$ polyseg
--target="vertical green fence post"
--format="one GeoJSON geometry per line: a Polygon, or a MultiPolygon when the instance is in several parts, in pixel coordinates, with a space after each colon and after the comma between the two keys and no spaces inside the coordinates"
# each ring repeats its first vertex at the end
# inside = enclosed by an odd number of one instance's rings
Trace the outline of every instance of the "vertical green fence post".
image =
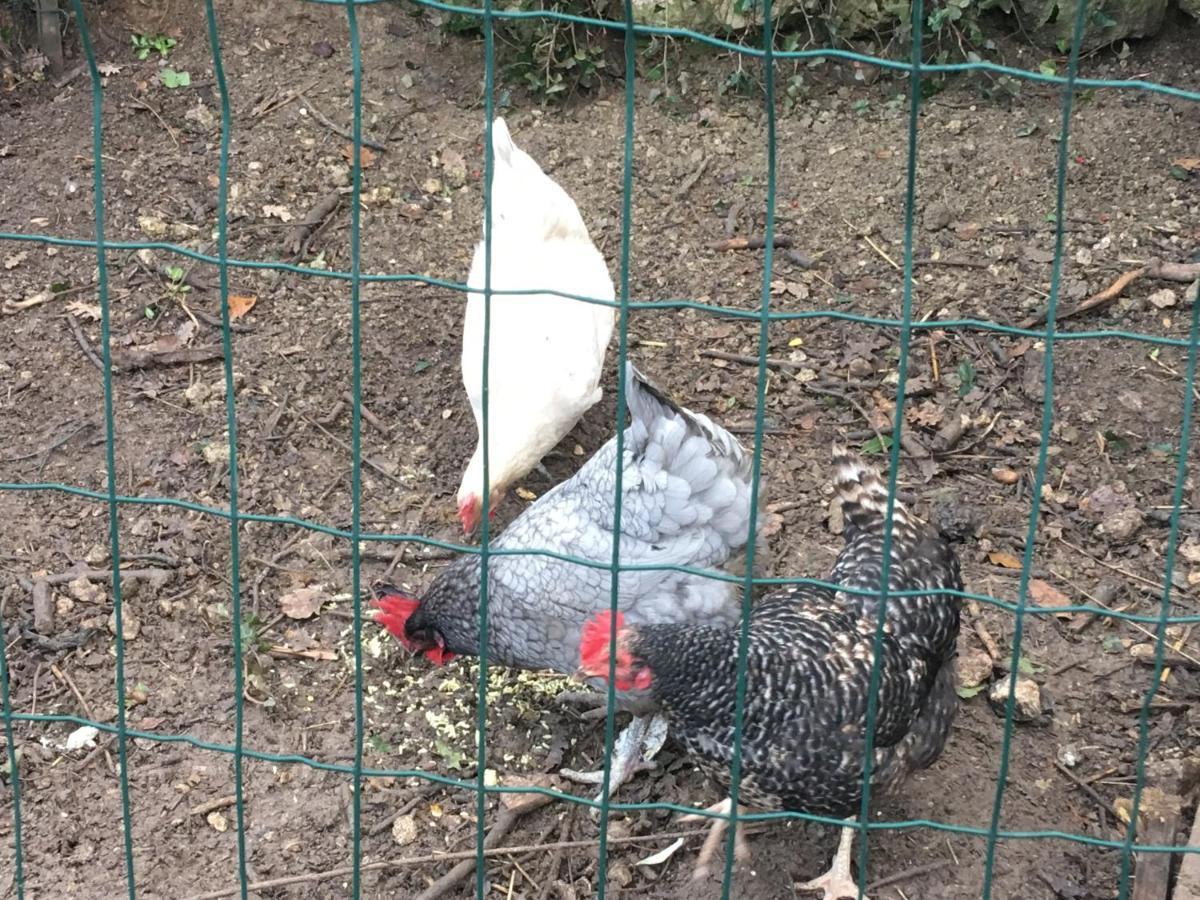
{"type": "Polygon", "coordinates": [[[3,714],[11,793],[13,805],[12,810],[14,862],[13,882],[18,900],[24,900],[25,879],[23,861],[21,786],[19,767],[19,758],[13,732],[13,717],[5,636],[7,632],[4,616],[5,597],[0,593],[0,710],[3,714]]]}
{"type": "Polygon", "coordinates": [[[486,889],[485,843],[487,726],[487,694],[489,663],[490,624],[489,605],[491,541],[490,426],[490,348],[492,305],[492,278],[495,157],[493,143],[494,93],[494,28],[492,0],[483,0],[482,12],[485,64],[484,103],[484,224],[483,341],[481,365],[481,425],[482,471],[479,615],[479,634],[480,644],[476,718],[477,740],[477,764],[475,777],[476,847],[475,889],[477,900],[484,900],[486,889]]]}
{"type": "Polygon", "coordinates": [[[125,645],[123,631],[123,610],[120,565],[119,509],[115,457],[115,431],[111,349],[111,307],[107,263],[102,143],[102,114],[103,90],[88,29],[80,0],[73,0],[76,20],[91,79],[93,140],[93,187],[95,199],[95,248],[97,264],[98,296],[101,313],[102,368],[105,439],[106,498],[108,516],[109,548],[111,560],[116,660],[115,673],[118,772],[121,798],[124,865],[129,899],[136,900],[136,882],[133,849],[131,804],[128,765],[125,701],[125,645]]]}
{"type": "Polygon", "coordinates": [[[883,637],[886,621],[892,563],[893,527],[900,466],[901,437],[904,426],[904,406],[907,384],[912,331],[912,311],[914,288],[914,230],[917,164],[919,149],[918,140],[922,87],[924,0],[912,0],[911,36],[912,44],[909,68],[909,111],[907,127],[904,216],[904,248],[901,320],[899,328],[899,349],[898,374],[887,478],[888,482],[876,626],[872,647],[873,660],[867,696],[863,762],[863,788],[859,811],[858,878],[858,898],[862,900],[870,861],[870,806],[880,685],[882,677],[883,637]]]}
{"type": "Polygon", "coordinates": [[[757,527],[765,417],[766,390],[769,374],[767,363],[770,339],[770,304],[776,223],[777,161],[775,87],[774,29],[772,0],[763,0],[762,55],[767,130],[766,137],[766,214],[764,230],[763,267],[758,318],[758,346],[748,535],[737,650],[733,746],[730,761],[729,809],[722,886],[722,900],[729,900],[736,856],[738,810],[742,773],[742,758],[747,681],[750,617],[755,582],[754,573],[758,536],[757,527]]]}
{"type": "Polygon", "coordinates": [[[1047,471],[1051,428],[1053,423],[1054,354],[1057,312],[1060,291],[1066,228],[1066,171],[1069,154],[1070,123],[1083,31],[1089,3],[1079,2],[1077,10],[1066,81],[1063,87],[1060,135],[1057,148],[1055,218],[1055,247],[1046,317],[1042,417],[1035,482],[1031,490],[1031,507],[1020,576],[1018,600],[1015,617],[1001,756],[986,846],[983,891],[984,900],[991,900],[997,844],[1004,795],[1010,763],[1017,681],[1031,573],[1041,502],[1041,491],[1047,471]]]}
{"type": "MultiPolygon", "coordinates": [[[[610,646],[616,646],[617,614],[619,604],[620,538],[623,513],[625,425],[627,398],[626,362],[628,355],[628,320],[630,296],[632,215],[633,143],[635,130],[636,36],[632,0],[623,3],[625,72],[625,96],[622,171],[622,228],[619,265],[617,402],[616,407],[614,492],[612,534],[613,540],[610,564],[610,646]]],[[[604,900],[607,893],[608,846],[607,835],[610,812],[611,767],[615,730],[615,676],[616,654],[610,654],[606,693],[606,700],[597,875],[598,879],[597,900],[604,900]]]]}
{"type": "Polygon", "coordinates": [[[354,713],[355,723],[351,822],[352,832],[352,862],[351,897],[361,897],[362,786],[365,727],[362,641],[363,637],[363,620],[361,574],[362,410],[361,304],[362,89],[363,85],[361,45],[356,13],[356,0],[345,0],[348,30],[352,56],[353,117],[352,124],[350,233],[351,253],[350,292],[352,373],[351,468],[351,594],[353,598],[353,627],[355,696],[354,713]]]}
{"type": "Polygon", "coordinates": [[[245,835],[244,760],[244,709],[242,611],[240,572],[239,466],[233,349],[230,324],[228,262],[228,226],[227,217],[229,150],[232,125],[228,91],[213,0],[206,0],[206,20],[215,79],[221,106],[221,131],[219,161],[217,209],[217,246],[222,335],[223,364],[226,388],[225,399],[229,452],[229,516],[231,587],[231,628],[235,697],[234,751],[233,755],[238,872],[241,898],[246,899],[249,884],[245,835]]]}

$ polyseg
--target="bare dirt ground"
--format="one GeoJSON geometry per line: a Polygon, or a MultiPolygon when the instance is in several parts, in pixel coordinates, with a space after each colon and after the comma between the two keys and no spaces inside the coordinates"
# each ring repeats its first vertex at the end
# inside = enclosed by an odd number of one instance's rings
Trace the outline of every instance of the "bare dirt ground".
{"type": "MultiPolygon", "coordinates": [[[[111,586],[77,574],[109,566],[106,505],[53,491],[4,493],[0,578],[13,710],[113,720],[124,701],[132,728],[229,745],[234,737],[229,526],[221,518],[159,503],[121,507],[121,564],[150,573],[125,580],[127,697],[116,697],[111,586]],[[31,583],[55,575],[36,622],[31,583]]],[[[1055,345],[1054,421],[1033,565],[1042,602],[1091,602],[1145,616],[1158,613],[1185,386],[1183,351],[1108,337],[1055,345]]],[[[1030,83],[1008,96],[988,80],[956,79],[925,103],[919,134],[916,318],[1019,322],[1043,307],[1050,286],[1059,95],[1030,83]]],[[[772,308],[900,315],[905,131],[904,82],[822,64],[781,68],[778,223],[796,255],[776,254],[772,308]]],[[[348,198],[297,245],[291,226],[350,183],[347,142],[318,119],[350,123],[348,31],[341,12],[317,5],[221,3],[221,30],[232,98],[231,256],[349,269],[348,198]]],[[[664,79],[638,84],[630,287],[636,299],[684,298],[755,310],[763,274],[761,252],[711,250],[713,241],[763,232],[766,118],[758,94],[721,90],[736,61],[674,45],[664,79]]],[[[385,145],[364,172],[362,270],[463,279],[480,224],[481,45],[444,35],[405,5],[362,9],[366,132],[385,145]]],[[[906,454],[900,484],[919,512],[958,532],[968,589],[1015,601],[1039,441],[1044,343],[1017,336],[943,328],[914,335],[906,419],[919,444],[906,454]]],[[[257,299],[234,336],[242,509],[347,528],[350,520],[350,310],[346,282],[241,267],[230,271],[233,294],[257,299]]],[[[103,3],[91,10],[99,58],[112,64],[104,92],[105,207],[110,241],[164,240],[212,252],[220,112],[199,4],[103,3]],[[191,86],[169,89],[129,48],[134,31],[177,36],[168,65],[190,73],[191,86]]],[[[224,398],[215,268],[161,252],[110,252],[113,352],[152,351],[149,364],[114,376],[118,491],[222,507],[229,497],[224,398]]],[[[1015,727],[1002,827],[1123,838],[1114,806],[1132,794],[1140,703],[1149,683],[1142,628],[1081,613],[1028,620],[1021,668],[1041,687],[1042,715],[1015,727]]],[[[363,287],[364,530],[456,539],[453,494],[475,437],[458,370],[461,296],[443,288],[391,282],[363,287]]],[[[348,542],[301,529],[253,522],[242,526],[240,576],[250,635],[245,741],[254,750],[344,765],[352,762],[354,706],[348,542]],[[315,597],[320,611],[301,619],[294,604],[315,597]]],[[[1139,92],[1089,91],[1080,95],[1071,135],[1063,304],[1074,305],[1143,260],[1193,261],[1200,239],[1200,176],[1173,161],[1198,155],[1200,107],[1139,92]]],[[[51,299],[0,316],[0,480],[105,488],[101,377],[86,353],[99,349],[93,250],[4,241],[3,300],[51,299]]],[[[823,575],[838,548],[827,522],[828,444],[838,434],[863,444],[890,425],[899,355],[896,331],[820,318],[772,325],[763,466],[779,528],[771,538],[777,575],[823,575]]],[[[61,750],[72,724],[19,721],[26,897],[124,895],[116,748],[61,750]]],[[[134,738],[128,748],[138,894],[181,898],[236,885],[231,757],[183,743],[134,738]]],[[[62,86],[15,80],[0,95],[0,230],[85,238],[93,236],[91,97],[86,74],[62,86]]],[[[473,777],[474,668],[468,660],[434,671],[366,626],[366,766],[473,777]]],[[[271,879],[346,866],[351,856],[348,777],[297,762],[247,761],[245,784],[250,877],[271,879]]],[[[621,229],[622,85],[616,82],[548,109],[507,88],[502,97],[513,134],[573,194],[615,270],[621,229]]],[[[754,371],[736,357],[757,352],[757,323],[690,310],[635,313],[629,341],[635,361],[686,404],[745,430],[753,423],[754,371]]],[[[598,760],[602,732],[554,700],[560,679],[493,672],[487,765],[503,783],[598,760]]],[[[877,817],[988,826],[1004,725],[987,701],[987,686],[966,701],[945,756],[877,809],[877,817]]],[[[412,779],[365,780],[363,860],[370,862],[473,847],[474,795],[412,779]]],[[[974,837],[915,827],[873,833],[866,884],[938,863],[871,893],[875,899],[979,897],[985,843],[974,837]]],[[[1046,838],[999,844],[995,898],[1114,898],[1119,853],[1046,838]]],[[[775,899],[824,869],[836,839],[830,829],[791,823],[753,838],[754,864],[738,871],[734,896],[775,899]]],[[[589,897],[601,879],[594,846],[490,858],[491,897],[589,897]]],[[[1183,284],[1141,278],[1110,306],[1063,322],[1063,330],[1120,329],[1186,340],[1191,308],[1183,284]]],[[[1162,683],[1149,722],[1152,759],[1173,759],[1196,748],[1197,639],[1178,625],[1167,633],[1180,662],[1162,683]]],[[[1085,60],[1087,75],[1134,77],[1200,90],[1197,27],[1182,21],[1157,40],[1085,60]]],[[[720,885],[689,883],[691,850],[658,867],[634,865],[666,840],[612,846],[609,896],[717,897],[720,885]]],[[[985,684],[1007,672],[1014,617],[987,605],[967,609],[960,651],[985,684]]],[[[668,744],[658,772],[639,777],[621,799],[713,803],[716,792],[668,744]]],[[[1195,616],[1200,571],[1200,487],[1189,473],[1172,613],[1195,616]]],[[[507,842],[529,846],[597,836],[586,812],[558,803],[524,817],[507,842]]],[[[364,583],[384,573],[418,589],[443,562],[425,549],[373,543],[364,550],[364,583]]],[[[613,433],[612,391],[547,464],[556,482],[613,433]]],[[[452,864],[433,860],[364,874],[366,896],[413,897],[452,864]]],[[[614,813],[615,838],[675,830],[671,813],[614,813]]],[[[260,897],[344,896],[344,876],[258,892],[260,897]]],[[[1,872],[12,872],[12,795],[0,791],[1,872]]],[[[537,495],[552,483],[536,473],[523,487],[537,495]]]]}

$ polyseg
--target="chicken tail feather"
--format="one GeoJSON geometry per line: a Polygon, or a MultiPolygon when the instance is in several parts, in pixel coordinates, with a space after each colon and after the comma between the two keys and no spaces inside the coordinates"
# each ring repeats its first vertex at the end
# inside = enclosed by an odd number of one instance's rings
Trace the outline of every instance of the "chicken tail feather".
{"type": "Polygon", "coordinates": [[[505,121],[502,117],[496,117],[492,124],[492,145],[495,160],[499,163],[508,166],[512,165],[515,146],[505,121]]]}
{"type": "MultiPolygon", "coordinates": [[[[844,517],[862,531],[882,531],[886,520],[888,501],[888,485],[878,470],[840,443],[834,443],[832,450],[834,469],[834,486],[837,497],[841,500],[844,517]]],[[[904,504],[897,497],[893,510],[893,522],[897,525],[913,525],[912,518],[904,504]]]]}

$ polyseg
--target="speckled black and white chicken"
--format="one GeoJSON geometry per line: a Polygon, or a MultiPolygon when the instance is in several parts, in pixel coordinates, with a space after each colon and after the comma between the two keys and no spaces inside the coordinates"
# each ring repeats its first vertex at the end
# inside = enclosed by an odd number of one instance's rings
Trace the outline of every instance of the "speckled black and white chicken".
{"type": "MultiPolygon", "coordinates": [[[[687,622],[733,624],[740,617],[740,593],[736,584],[673,568],[685,567],[716,572],[740,553],[749,538],[751,506],[751,459],[734,436],[704,415],[682,408],[653,386],[631,364],[626,364],[627,401],[631,422],[625,431],[623,457],[618,457],[615,436],[571,477],[534,502],[490,544],[488,654],[494,664],[575,674],[580,657],[580,635],[586,620],[611,603],[614,506],[618,461],[623,471],[619,542],[621,567],[618,579],[619,607],[632,623],[687,622]],[[590,566],[536,553],[502,554],[513,551],[547,551],[588,560],[590,566]]],[[[482,564],[478,555],[463,555],[441,572],[418,600],[390,587],[377,592],[377,620],[409,649],[439,664],[457,654],[478,654],[480,646],[479,590],[482,564]]],[[[640,766],[643,741],[665,733],[665,722],[637,717],[615,747],[611,791],[640,766]]],[[[648,713],[635,691],[619,697],[623,709],[648,713]]],[[[596,782],[594,773],[569,773],[596,782]]]]}
{"type": "MultiPolygon", "coordinates": [[[[750,615],[739,809],[749,811],[800,811],[842,818],[857,815],[861,801],[868,699],[879,598],[818,587],[790,586],[756,601],[750,615]]],[[[958,560],[943,536],[895,503],[888,591],[926,591],[914,596],[888,596],[883,636],[872,776],[873,796],[894,786],[910,772],[931,765],[943,751],[957,707],[953,662],[959,630],[961,598],[942,591],[963,589],[958,560]]],[[[614,687],[644,690],[666,715],[672,735],[721,783],[727,786],[733,742],[739,632],[737,626],[693,623],[651,625],[631,623],[618,613],[614,687]]],[[[879,591],[881,586],[887,498],[886,484],[877,472],[838,446],[834,448],[835,486],[845,516],[845,544],[827,581],[843,587],[879,591]]],[[[799,888],[824,891],[826,898],[858,897],[858,889],[849,869],[854,830],[846,828],[830,871],[799,888]]],[[[604,678],[609,670],[611,618],[604,612],[588,622],[581,640],[581,671],[604,678]]],[[[716,848],[727,820],[715,819],[696,868],[702,874],[716,848]]],[[[729,814],[728,799],[710,809],[729,814]]],[[[738,853],[747,853],[739,832],[738,853]]]]}

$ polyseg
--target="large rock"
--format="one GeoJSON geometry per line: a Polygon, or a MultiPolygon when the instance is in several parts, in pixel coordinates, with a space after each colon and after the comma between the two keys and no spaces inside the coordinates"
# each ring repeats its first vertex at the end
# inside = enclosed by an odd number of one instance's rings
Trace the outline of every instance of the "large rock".
{"type": "MultiPolygon", "coordinates": [[[[1087,13],[1081,50],[1085,52],[1125,39],[1150,36],[1158,32],[1162,25],[1169,0],[1108,0],[1087,13]]],[[[1068,47],[1073,39],[1077,6],[1076,0],[1017,0],[1015,6],[1025,28],[1036,42],[1047,48],[1068,47]]],[[[1185,6],[1189,3],[1200,4],[1200,0],[1180,0],[1185,6]]]]}
{"type": "MultiPolygon", "coordinates": [[[[634,17],[641,24],[684,28],[707,34],[735,32],[762,24],[762,2],[747,0],[633,0],[634,17]]],[[[902,10],[888,0],[836,0],[829,9],[821,11],[819,17],[830,30],[843,37],[852,37],[896,22],[899,15],[908,16],[907,6],[902,10]]],[[[804,0],[773,0],[772,17],[778,22],[796,16],[804,10],[804,0]]]]}

